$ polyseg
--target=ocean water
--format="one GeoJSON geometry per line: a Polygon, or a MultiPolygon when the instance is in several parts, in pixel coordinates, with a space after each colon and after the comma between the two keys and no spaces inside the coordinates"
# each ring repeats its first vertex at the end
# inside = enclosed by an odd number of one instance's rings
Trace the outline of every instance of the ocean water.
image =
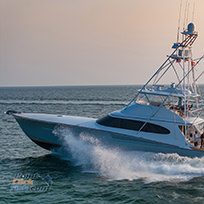
{"type": "MultiPolygon", "coordinates": [[[[68,128],[57,130],[56,134],[63,137],[64,145],[64,152],[50,152],[41,148],[28,139],[18,125],[12,116],[5,115],[4,112],[8,110],[12,110],[28,112],[37,112],[85,116],[95,118],[99,118],[112,111],[123,108],[135,94],[138,86],[86,86],[84,87],[35,87],[13,88],[0,88],[0,141],[1,145],[0,152],[0,203],[64,203],[137,203],[204,203],[204,158],[194,158],[182,157],[176,154],[160,154],[136,152],[123,152],[116,149],[111,149],[106,147],[90,135],[81,134],[80,139],[76,139],[68,128]],[[26,180],[30,179],[35,183],[27,183],[24,189],[14,189],[12,188],[20,178],[26,180]],[[49,189],[42,190],[33,188],[29,191],[25,188],[31,186],[45,187],[49,185],[49,189]]],[[[204,92],[204,87],[201,87],[201,92],[204,92]]]]}

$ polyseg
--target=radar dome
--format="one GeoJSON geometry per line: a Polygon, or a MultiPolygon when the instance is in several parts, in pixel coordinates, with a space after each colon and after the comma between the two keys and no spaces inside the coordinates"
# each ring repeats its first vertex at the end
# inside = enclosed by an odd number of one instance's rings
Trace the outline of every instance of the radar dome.
{"type": "Polygon", "coordinates": [[[193,23],[189,23],[188,26],[188,31],[186,31],[190,34],[194,34],[195,27],[193,23]]]}

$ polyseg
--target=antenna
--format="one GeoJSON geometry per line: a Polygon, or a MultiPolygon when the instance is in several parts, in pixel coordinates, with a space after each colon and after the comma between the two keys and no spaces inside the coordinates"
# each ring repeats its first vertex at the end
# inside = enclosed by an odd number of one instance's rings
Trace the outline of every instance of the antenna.
{"type": "Polygon", "coordinates": [[[180,27],[180,25],[181,14],[182,4],[182,0],[180,2],[179,16],[178,23],[177,39],[177,44],[179,41],[180,27]]]}
{"type": "Polygon", "coordinates": [[[185,22],[186,16],[186,10],[187,4],[187,0],[186,0],[184,14],[183,27],[183,31],[185,30],[185,26],[186,20],[185,22]]]}
{"type": "Polygon", "coordinates": [[[195,10],[195,2],[194,0],[193,9],[192,18],[192,22],[194,22],[194,18],[195,10]]]}
{"type": "MultiPolygon", "coordinates": [[[[189,1],[186,0],[184,14],[183,27],[183,31],[185,31],[186,23],[186,17],[187,3],[189,1]]],[[[182,34],[182,41],[184,37],[182,34]]]]}
{"type": "Polygon", "coordinates": [[[187,21],[189,21],[188,17],[189,19],[189,10],[190,4],[187,0],[187,5],[186,18],[186,24],[187,26],[189,22],[187,21]]]}

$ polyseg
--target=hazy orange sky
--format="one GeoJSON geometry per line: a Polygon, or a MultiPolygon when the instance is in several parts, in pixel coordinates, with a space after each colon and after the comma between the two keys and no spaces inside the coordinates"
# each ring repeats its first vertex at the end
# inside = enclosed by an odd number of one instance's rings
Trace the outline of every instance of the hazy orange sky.
{"type": "MultiPolygon", "coordinates": [[[[0,0],[0,86],[15,86],[70,85],[99,85],[132,84],[143,84],[162,63],[166,55],[170,54],[172,45],[176,38],[177,31],[180,0],[67,0],[0,0]]],[[[195,13],[194,20],[199,36],[194,46],[194,57],[201,57],[204,53],[204,0],[189,0],[190,5],[189,14],[189,22],[192,21],[193,5],[195,1],[195,13]]],[[[202,70],[204,66],[204,62],[198,67],[202,70]]],[[[183,0],[183,8],[186,1],[183,0]]],[[[204,77],[200,81],[201,84],[204,77]]]]}

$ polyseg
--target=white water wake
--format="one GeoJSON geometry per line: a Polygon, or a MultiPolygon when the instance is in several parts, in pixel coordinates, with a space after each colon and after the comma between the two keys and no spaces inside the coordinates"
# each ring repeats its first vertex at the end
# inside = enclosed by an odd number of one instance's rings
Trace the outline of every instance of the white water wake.
{"type": "Polygon", "coordinates": [[[61,155],[62,158],[72,160],[73,164],[82,166],[83,170],[87,172],[96,172],[103,176],[113,180],[126,179],[130,180],[139,179],[143,179],[147,182],[162,181],[184,181],[192,179],[192,178],[204,175],[204,158],[196,158],[182,157],[177,154],[159,154],[143,152],[126,152],[116,149],[111,149],[106,147],[97,139],[92,136],[82,132],[79,136],[75,136],[73,132],[68,128],[64,127],[60,127],[53,132],[62,139],[64,148],[70,154],[65,154],[61,155]]]}

